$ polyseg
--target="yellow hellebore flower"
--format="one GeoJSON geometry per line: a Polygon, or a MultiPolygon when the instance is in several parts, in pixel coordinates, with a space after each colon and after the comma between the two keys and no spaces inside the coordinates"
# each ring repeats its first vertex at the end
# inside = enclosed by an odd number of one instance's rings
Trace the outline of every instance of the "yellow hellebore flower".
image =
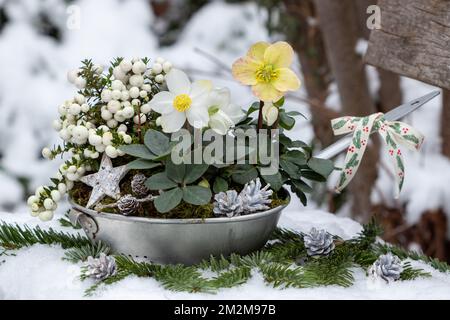
{"type": "Polygon", "coordinates": [[[289,68],[293,60],[294,52],[292,48],[288,43],[279,41],[273,44],[265,42],[258,42],[251,46],[246,56],[239,59],[232,66],[233,77],[243,84],[252,86],[252,90],[253,94],[263,101],[277,101],[288,91],[293,91],[299,89],[300,85],[300,81],[294,72],[289,68]]]}

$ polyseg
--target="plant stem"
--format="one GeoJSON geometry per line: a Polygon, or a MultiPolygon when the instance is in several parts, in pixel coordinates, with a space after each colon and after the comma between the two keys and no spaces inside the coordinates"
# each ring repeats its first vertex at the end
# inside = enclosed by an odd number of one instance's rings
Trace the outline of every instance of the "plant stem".
{"type": "Polygon", "coordinates": [[[258,124],[257,131],[259,134],[259,130],[262,129],[263,125],[263,116],[262,111],[264,104],[264,102],[262,101],[260,101],[259,111],[258,118],[258,124]]]}

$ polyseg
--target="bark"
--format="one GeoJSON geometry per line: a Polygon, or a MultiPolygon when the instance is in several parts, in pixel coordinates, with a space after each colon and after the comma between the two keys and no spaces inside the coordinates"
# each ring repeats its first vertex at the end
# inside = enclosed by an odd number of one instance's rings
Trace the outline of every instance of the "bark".
{"type": "Polygon", "coordinates": [[[330,124],[331,119],[338,116],[334,111],[330,110],[325,107],[325,100],[328,94],[328,88],[331,78],[329,66],[325,51],[322,34],[320,29],[316,22],[317,18],[313,0],[283,0],[288,18],[292,20],[292,26],[286,33],[287,40],[291,43],[299,58],[302,71],[304,86],[306,90],[309,102],[312,118],[312,123],[315,136],[319,141],[322,146],[329,145],[333,140],[333,136],[330,124]]]}
{"type": "Polygon", "coordinates": [[[450,91],[448,90],[443,90],[443,103],[442,107],[441,126],[442,151],[442,154],[449,158],[450,158],[450,91]]]}
{"type": "MultiPolygon", "coordinates": [[[[370,95],[362,58],[354,51],[358,37],[356,11],[352,0],[316,0],[315,4],[318,11],[319,21],[323,34],[329,62],[337,83],[340,96],[343,114],[355,116],[363,116],[376,112],[375,105],[370,95]]],[[[374,183],[377,177],[378,143],[376,139],[372,138],[375,143],[368,148],[357,174],[348,188],[353,197],[352,210],[353,217],[358,217],[363,221],[367,221],[370,216],[370,197],[374,183]]]]}
{"type": "Polygon", "coordinates": [[[369,63],[375,66],[443,88],[450,89],[450,68],[446,67],[450,64],[450,51],[448,47],[450,40],[450,1],[440,0],[410,0],[406,6],[404,0],[381,0],[377,3],[381,8],[381,29],[372,31],[368,49],[365,59],[369,63]]]}

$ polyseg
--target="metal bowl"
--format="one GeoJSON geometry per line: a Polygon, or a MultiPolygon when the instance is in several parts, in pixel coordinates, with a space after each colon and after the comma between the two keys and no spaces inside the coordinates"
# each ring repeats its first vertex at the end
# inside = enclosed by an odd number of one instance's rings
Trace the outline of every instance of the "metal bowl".
{"type": "Polygon", "coordinates": [[[244,255],[263,247],[276,227],[282,211],[286,205],[277,207],[269,210],[253,214],[229,218],[227,217],[200,219],[160,219],[136,217],[127,217],[115,214],[103,213],[88,209],[70,201],[72,206],[69,216],[72,223],[79,222],[90,239],[94,242],[101,241],[107,243],[114,252],[134,257],[144,258],[153,262],[174,264],[179,263],[190,265],[195,264],[212,255],[222,255],[227,256],[233,253],[244,255]]]}

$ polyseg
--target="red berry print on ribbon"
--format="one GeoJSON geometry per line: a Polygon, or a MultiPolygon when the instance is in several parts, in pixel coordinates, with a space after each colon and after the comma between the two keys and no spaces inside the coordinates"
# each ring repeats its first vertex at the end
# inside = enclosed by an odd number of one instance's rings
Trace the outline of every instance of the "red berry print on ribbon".
{"type": "Polygon", "coordinates": [[[365,146],[367,144],[367,140],[363,139],[361,139],[361,141],[360,141],[362,146],[365,146]]]}
{"type": "Polygon", "coordinates": [[[352,169],[347,169],[346,172],[347,175],[351,175],[353,173],[352,169]]]}
{"type": "Polygon", "coordinates": [[[352,152],[351,153],[355,152],[355,146],[351,145],[353,146],[351,146],[348,148],[348,152],[352,152]]]}
{"type": "Polygon", "coordinates": [[[367,126],[363,128],[363,131],[366,133],[370,132],[369,131],[369,126],[368,128],[367,126]]]}
{"type": "Polygon", "coordinates": [[[402,129],[403,134],[407,134],[409,130],[410,129],[405,127],[403,128],[402,129]]]}
{"type": "Polygon", "coordinates": [[[399,148],[397,151],[397,155],[400,155],[398,156],[402,155],[401,151],[399,148]]]}
{"type": "Polygon", "coordinates": [[[389,153],[392,157],[394,155],[394,151],[395,150],[391,149],[390,148],[389,153]]]}

